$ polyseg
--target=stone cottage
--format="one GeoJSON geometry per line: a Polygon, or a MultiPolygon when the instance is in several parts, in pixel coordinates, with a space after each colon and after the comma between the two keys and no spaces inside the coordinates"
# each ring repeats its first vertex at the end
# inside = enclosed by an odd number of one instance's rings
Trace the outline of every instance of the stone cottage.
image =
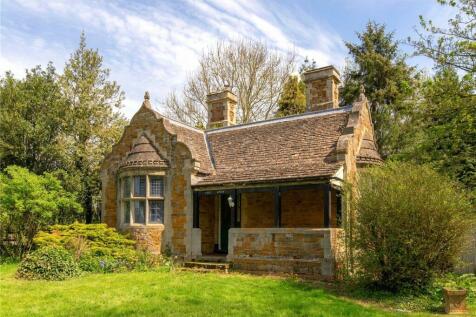
{"type": "Polygon", "coordinates": [[[131,233],[139,245],[157,253],[167,250],[187,261],[204,260],[221,255],[238,270],[295,273],[311,275],[318,278],[333,279],[339,264],[339,251],[342,245],[342,224],[345,214],[340,193],[343,180],[352,179],[359,167],[380,162],[381,158],[376,150],[368,103],[363,93],[354,104],[339,108],[339,72],[332,66],[305,71],[303,78],[306,85],[307,113],[246,124],[236,124],[236,97],[228,88],[208,95],[209,122],[206,130],[197,129],[165,117],[153,110],[147,92],[142,105],[125,129],[122,137],[102,163],[102,220],[109,225],[131,233]]]}

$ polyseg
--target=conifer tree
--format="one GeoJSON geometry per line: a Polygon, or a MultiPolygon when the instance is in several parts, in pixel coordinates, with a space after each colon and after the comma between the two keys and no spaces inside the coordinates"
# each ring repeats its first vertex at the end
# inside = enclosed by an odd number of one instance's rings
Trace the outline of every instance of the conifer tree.
{"type": "Polygon", "coordinates": [[[125,120],[117,110],[121,107],[124,99],[124,93],[116,82],[109,80],[110,71],[103,66],[103,59],[97,50],[87,48],[84,31],[80,37],[79,47],[71,56],[65,65],[64,72],[60,79],[61,86],[70,106],[67,118],[70,127],[68,143],[64,145],[69,147],[70,152],[75,161],[74,164],[80,175],[82,184],[82,202],[86,215],[86,222],[92,222],[96,200],[99,196],[100,189],[99,182],[99,169],[101,161],[110,150],[112,145],[118,140],[125,124],[125,120]]]}
{"type": "Polygon", "coordinates": [[[355,100],[359,93],[361,85],[365,88],[366,95],[370,102],[372,119],[374,126],[377,144],[381,155],[387,157],[398,152],[404,136],[402,132],[405,128],[405,124],[412,111],[412,105],[409,101],[413,96],[417,82],[414,68],[410,67],[406,64],[405,58],[399,51],[398,43],[394,38],[393,32],[387,32],[385,26],[374,22],[369,22],[362,33],[357,33],[359,43],[346,43],[351,59],[344,71],[342,100],[344,104],[350,104],[355,100]]]}

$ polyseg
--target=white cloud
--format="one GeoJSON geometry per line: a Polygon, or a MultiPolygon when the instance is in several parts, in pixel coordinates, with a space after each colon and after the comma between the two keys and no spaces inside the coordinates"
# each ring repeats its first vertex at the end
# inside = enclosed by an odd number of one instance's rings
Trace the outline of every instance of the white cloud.
{"type": "MultiPolygon", "coordinates": [[[[74,39],[76,43],[80,29],[86,30],[88,38],[99,39],[105,43],[101,50],[106,65],[111,68],[111,75],[125,90],[127,99],[123,111],[130,118],[140,105],[144,90],[150,90],[153,99],[163,100],[172,89],[180,89],[184,82],[187,74],[197,66],[199,56],[204,49],[221,39],[253,38],[263,40],[276,49],[283,51],[294,49],[298,55],[314,57],[320,65],[331,63],[339,65],[343,63],[344,50],[342,41],[338,35],[331,31],[323,28],[317,21],[313,21],[304,11],[291,16],[284,8],[252,1],[215,1],[205,2],[191,1],[184,3],[163,2],[148,6],[140,4],[87,1],[39,1],[17,0],[8,5],[7,10],[26,13],[44,23],[43,28],[48,28],[52,20],[57,25],[65,25],[75,32],[74,39]]],[[[71,40],[63,37],[51,37],[45,32],[37,35],[35,30],[14,31],[14,24],[2,27],[2,55],[0,59],[0,68],[17,70],[52,60],[60,70],[71,52],[71,40]]]]}

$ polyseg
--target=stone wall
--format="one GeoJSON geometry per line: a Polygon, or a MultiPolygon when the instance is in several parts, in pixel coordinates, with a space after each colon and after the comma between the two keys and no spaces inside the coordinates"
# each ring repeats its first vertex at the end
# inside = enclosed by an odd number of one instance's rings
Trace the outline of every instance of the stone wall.
{"type": "Polygon", "coordinates": [[[305,227],[318,228],[324,226],[324,215],[323,211],[324,205],[324,194],[322,190],[316,189],[307,189],[301,190],[297,189],[282,192],[281,197],[281,227],[296,228],[307,228],[305,227]]]}
{"type": "Polygon", "coordinates": [[[160,225],[156,225],[152,226],[132,226],[128,227],[128,230],[134,240],[136,240],[136,246],[141,249],[147,250],[155,254],[160,254],[162,246],[162,234],[164,230],[164,226],[160,225]]]}
{"type": "Polygon", "coordinates": [[[184,145],[178,143],[175,153],[174,165],[170,172],[172,181],[171,184],[171,194],[170,198],[171,206],[171,224],[170,228],[172,233],[171,242],[172,253],[186,256],[190,253],[191,239],[192,207],[192,203],[191,199],[192,195],[190,180],[191,166],[187,166],[187,160],[190,155],[184,145]]]}
{"type": "Polygon", "coordinates": [[[199,218],[199,224],[201,231],[201,250],[202,254],[209,254],[213,253],[216,240],[216,224],[215,220],[216,212],[216,204],[217,200],[215,195],[205,195],[200,197],[200,202],[199,209],[200,213],[199,218]]]}
{"type": "Polygon", "coordinates": [[[274,213],[274,192],[248,192],[241,195],[241,228],[267,228],[274,227],[275,218],[274,213]]]}
{"type": "Polygon", "coordinates": [[[332,98],[329,94],[327,86],[327,79],[320,79],[312,82],[310,89],[310,111],[316,111],[323,110],[327,109],[328,105],[324,103],[332,98]]]}
{"type": "Polygon", "coordinates": [[[331,280],[336,278],[339,265],[341,238],[340,233],[343,229],[314,229],[292,228],[231,228],[229,234],[229,251],[227,259],[233,262],[233,268],[238,270],[245,271],[268,273],[284,273],[304,275],[313,278],[327,280],[331,280]]]}
{"type": "MultiPolygon", "coordinates": [[[[320,228],[324,227],[324,194],[322,190],[318,189],[294,189],[281,192],[281,227],[292,228],[320,228]]],[[[252,193],[243,193],[241,200],[241,228],[270,228],[275,227],[274,192],[254,192],[252,193]]],[[[332,208],[331,215],[331,226],[336,228],[336,192],[333,190],[331,201],[332,208]]]]}

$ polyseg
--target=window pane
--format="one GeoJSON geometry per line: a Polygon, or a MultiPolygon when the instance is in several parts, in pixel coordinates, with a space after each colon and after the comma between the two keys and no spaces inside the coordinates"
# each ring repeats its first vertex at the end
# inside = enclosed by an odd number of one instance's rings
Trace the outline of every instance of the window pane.
{"type": "Polygon", "coordinates": [[[144,175],[140,175],[142,176],[134,176],[134,196],[139,197],[145,197],[146,191],[146,176],[144,175]]]}
{"type": "Polygon", "coordinates": [[[150,195],[152,196],[156,196],[163,197],[164,193],[164,186],[163,177],[157,176],[150,176],[150,195]]]}
{"type": "Polygon", "coordinates": [[[145,201],[143,200],[138,200],[134,201],[134,223],[142,223],[142,225],[145,221],[145,201]]]}
{"type": "Polygon", "coordinates": [[[130,197],[131,191],[131,182],[130,177],[127,177],[123,178],[123,197],[128,198],[130,197]]]}
{"type": "Polygon", "coordinates": [[[162,200],[149,200],[149,222],[152,223],[159,223],[163,224],[164,222],[164,201],[162,200]]]}
{"type": "Polygon", "coordinates": [[[124,211],[123,213],[124,217],[123,222],[128,224],[129,222],[130,224],[130,201],[125,201],[124,204],[124,211]]]}

